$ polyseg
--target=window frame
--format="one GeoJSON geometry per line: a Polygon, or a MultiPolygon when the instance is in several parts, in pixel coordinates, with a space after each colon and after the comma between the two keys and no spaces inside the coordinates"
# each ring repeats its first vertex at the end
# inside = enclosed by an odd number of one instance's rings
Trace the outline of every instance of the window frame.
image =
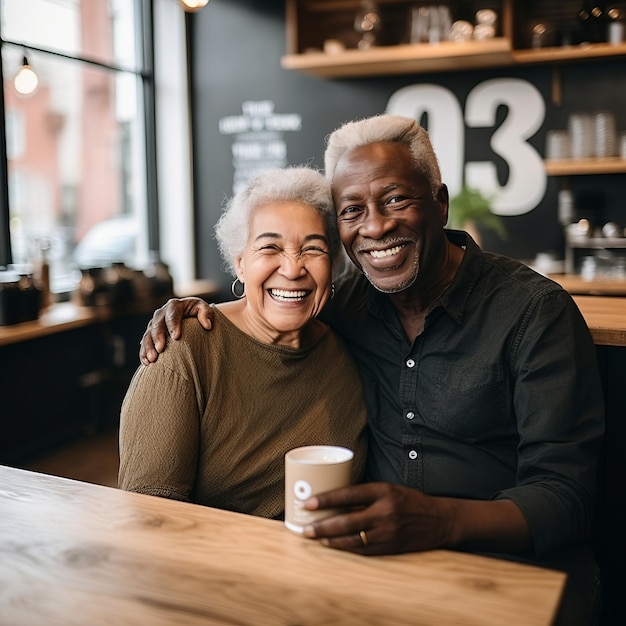
{"type": "MultiPolygon", "coordinates": [[[[11,46],[24,50],[52,56],[73,62],[86,64],[114,72],[131,73],[141,80],[143,95],[143,104],[145,167],[146,224],[148,253],[160,255],[159,205],[157,162],[155,67],[154,17],[153,2],[134,0],[137,35],[140,46],[139,52],[141,56],[138,68],[131,68],[112,63],[101,62],[81,55],[73,55],[4,38],[0,32],[0,57],[5,46],[11,46]]],[[[13,262],[10,231],[10,202],[8,186],[8,162],[6,132],[6,112],[4,94],[4,66],[0,62],[0,83],[2,87],[0,97],[0,268],[10,266],[13,262]]],[[[0,17],[2,12],[2,5],[0,1],[0,17]]]]}

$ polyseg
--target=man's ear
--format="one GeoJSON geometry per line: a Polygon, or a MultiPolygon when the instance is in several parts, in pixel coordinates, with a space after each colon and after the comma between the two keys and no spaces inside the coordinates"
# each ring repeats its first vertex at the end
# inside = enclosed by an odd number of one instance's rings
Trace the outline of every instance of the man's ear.
{"type": "Polygon", "coordinates": [[[447,223],[449,214],[449,194],[448,190],[447,185],[441,184],[436,194],[436,199],[440,205],[440,208],[444,227],[447,223]]]}

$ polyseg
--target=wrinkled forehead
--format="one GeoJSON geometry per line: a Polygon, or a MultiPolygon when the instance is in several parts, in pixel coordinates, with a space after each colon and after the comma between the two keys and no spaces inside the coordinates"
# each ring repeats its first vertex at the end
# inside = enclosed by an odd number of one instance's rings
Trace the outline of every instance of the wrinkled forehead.
{"type": "Polygon", "coordinates": [[[345,152],[338,161],[334,173],[331,185],[334,199],[361,187],[388,187],[397,186],[418,188],[417,187],[428,186],[427,176],[415,164],[408,146],[403,144],[388,142],[379,142],[353,148],[345,152]]]}
{"type": "Polygon", "coordinates": [[[297,226],[304,222],[314,224],[320,224],[320,227],[326,230],[326,225],[323,213],[315,206],[303,200],[288,198],[281,198],[277,199],[265,199],[251,208],[249,215],[249,222],[250,228],[259,228],[263,229],[266,224],[277,224],[284,227],[297,226]]]}
{"type": "Polygon", "coordinates": [[[400,143],[384,141],[385,142],[374,142],[349,148],[339,157],[334,171],[333,178],[341,171],[354,166],[357,164],[361,167],[374,166],[379,162],[384,161],[395,160],[403,162],[411,162],[412,160],[410,151],[408,146],[400,143]]]}

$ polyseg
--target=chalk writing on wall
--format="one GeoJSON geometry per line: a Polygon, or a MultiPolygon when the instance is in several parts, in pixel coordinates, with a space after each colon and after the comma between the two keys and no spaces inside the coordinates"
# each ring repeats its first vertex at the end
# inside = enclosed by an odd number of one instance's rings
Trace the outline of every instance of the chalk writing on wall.
{"type": "Polygon", "coordinates": [[[234,171],[233,180],[233,194],[241,190],[249,180],[265,171],[286,166],[288,162],[286,143],[284,139],[284,132],[300,131],[302,126],[301,115],[293,113],[282,114],[274,112],[274,102],[267,100],[261,101],[247,101],[242,104],[242,114],[224,117],[219,120],[219,132],[223,135],[233,135],[233,141],[231,147],[234,171]]]}

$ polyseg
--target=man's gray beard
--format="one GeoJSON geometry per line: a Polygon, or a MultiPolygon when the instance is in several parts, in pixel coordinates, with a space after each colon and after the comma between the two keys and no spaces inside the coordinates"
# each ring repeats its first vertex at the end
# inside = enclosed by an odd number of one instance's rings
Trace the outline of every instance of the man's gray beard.
{"type": "Polygon", "coordinates": [[[361,270],[368,281],[377,291],[386,294],[392,294],[401,292],[407,289],[414,284],[418,276],[419,270],[419,262],[416,256],[416,258],[413,267],[413,271],[407,280],[394,287],[388,288],[382,288],[375,284],[366,271],[365,271],[361,265],[361,270]]]}

